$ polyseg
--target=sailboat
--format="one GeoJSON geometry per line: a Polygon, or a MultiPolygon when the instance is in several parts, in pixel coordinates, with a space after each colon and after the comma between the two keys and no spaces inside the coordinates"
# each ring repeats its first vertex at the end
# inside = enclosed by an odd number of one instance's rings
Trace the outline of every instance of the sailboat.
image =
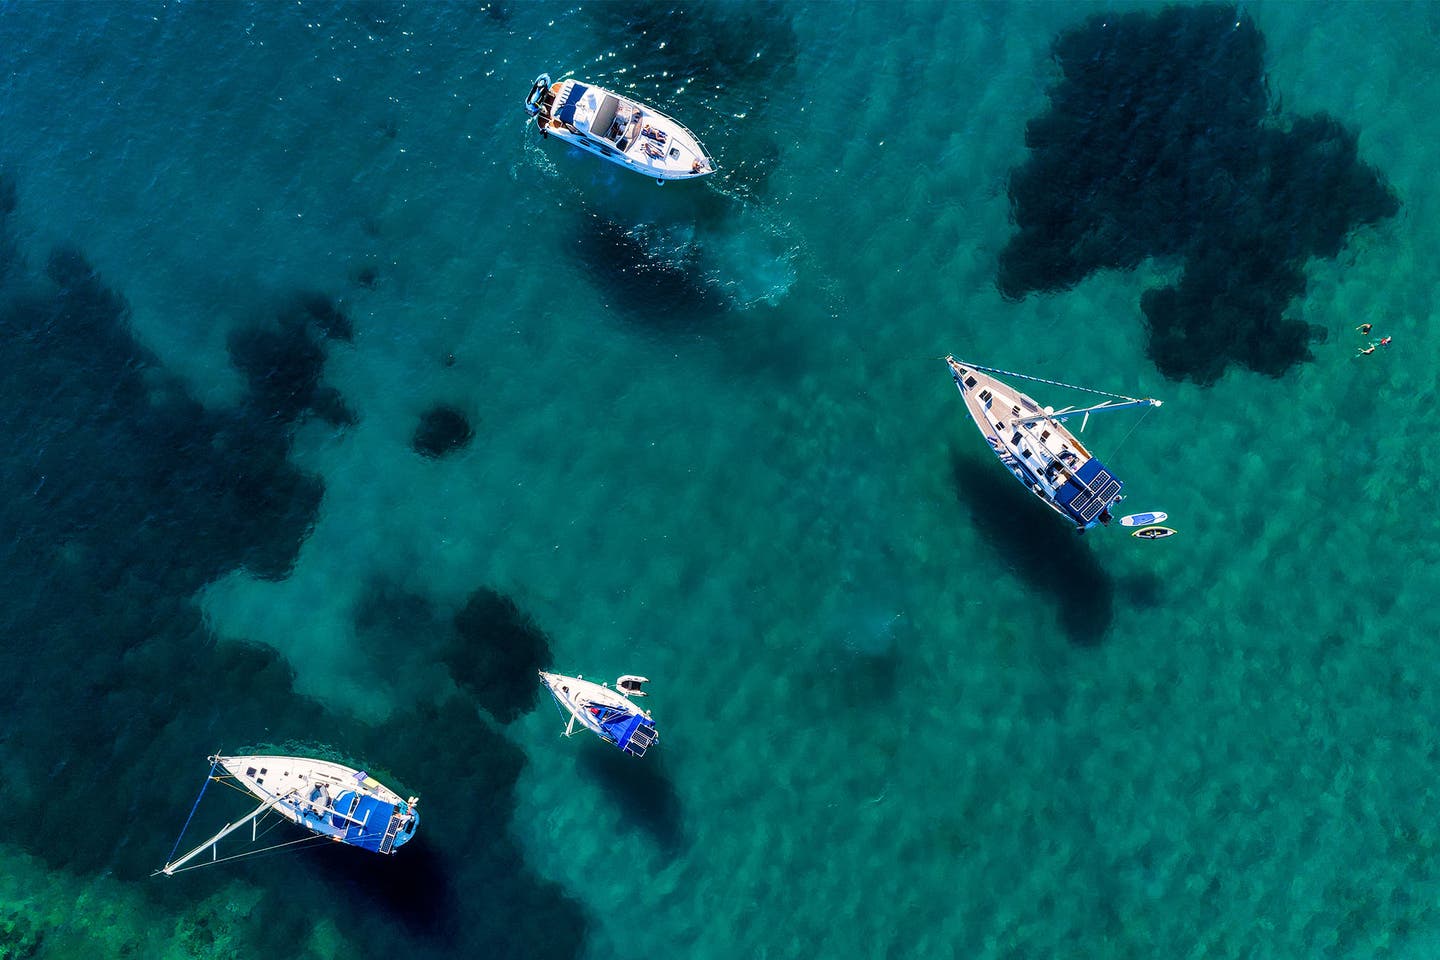
{"type": "Polygon", "coordinates": [[[620,677],[614,689],[605,684],[586,680],[579,676],[574,677],[539,671],[540,681],[552,695],[563,714],[570,717],[563,735],[572,736],[578,724],[627,754],[639,757],[658,741],[658,732],[648,711],[641,710],[628,697],[644,694],[640,689],[646,678],[629,675],[620,677]]]}
{"type": "Polygon", "coordinates": [[[947,355],[946,362],[968,412],[995,455],[1025,487],[1081,532],[1112,520],[1110,510],[1122,500],[1124,484],[1062,424],[1073,416],[1082,415],[1082,432],[1090,414],[1139,407],[1160,407],[1163,402],[1149,398],[1134,398],[972,364],[947,355]],[[1092,393],[1109,398],[1102,403],[1078,408],[1044,406],[1000,377],[1027,380],[1092,393]]]}
{"type": "Polygon", "coordinates": [[[266,755],[222,756],[210,756],[211,769],[171,853],[170,861],[153,873],[166,875],[286,847],[328,840],[382,854],[392,854],[414,836],[418,823],[418,797],[403,798],[362,771],[331,761],[303,757],[266,755]],[[206,789],[213,780],[241,789],[261,801],[257,807],[179,857],[174,856],[206,789]],[[249,825],[252,845],[257,843],[270,831],[259,826],[270,813],[306,829],[308,836],[220,858],[218,843],[249,825]],[[193,862],[208,849],[211,858],[193,862]]]}

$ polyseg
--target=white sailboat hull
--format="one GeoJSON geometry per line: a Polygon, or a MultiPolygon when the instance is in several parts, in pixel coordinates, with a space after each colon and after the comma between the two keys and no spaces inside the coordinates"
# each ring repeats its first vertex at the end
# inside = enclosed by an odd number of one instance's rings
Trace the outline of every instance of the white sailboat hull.
{"type": "MultiPolygon", "coordinates": [[[[1028,489],[1049,508],[1082,531],[1111,521],[1110,509],[1123,500],[1123,484],[1060,422],[1068,413],[1041,406],[1036,400],[1007,382],[953,356],[945,359],[970,417],[999,461],[1028,489]]],[[[1125,402],[1108,406],[1113,409],[1142,405],[1159,406],[1159,401],[1122,398],[1125,402]]],[[[1106,404],[1088,410],[1107,409],[1106,404]]],[[[1072,411],[1089,416],[1087,410],[1072,411]]]]}
{"type": "Polygon", "coordinates": [[[254,810],[162,868],[159,872],[171,875],[209,848],[212,862],[217,858],[216,844],[242,826],[273,813],[322,838],[388,855],[413,838],[418,822],[417,797],[405,799],[364,772],[329,760],[281,755],[248,755],[210,757],[214,769],[220,769],[261,802],[254,810]]]}
{"type": "Polygon", "coordinates": [[[658,740],[658,734],[648,714],[621,693],[605,685],[575,677],[540,671],[539,678],[571,722],[567,726],[567,734],[578,724],[627,753],[640,756],[658,740]]]}

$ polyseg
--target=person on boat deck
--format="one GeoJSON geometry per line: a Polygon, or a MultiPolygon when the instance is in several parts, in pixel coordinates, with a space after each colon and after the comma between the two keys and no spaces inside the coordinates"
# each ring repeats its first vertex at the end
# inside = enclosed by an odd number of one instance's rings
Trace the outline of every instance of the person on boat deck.
{"type": "Polygon", "coordinates": [[[663,145],[668,138],[668,134],[662,131],[657,130],[646,124],[642,128],[642,134],[651,138],[663,145]]]}
{"type": "Polygon", "coordinates": [[[652,143],[647,142],[643,146],[643,151],[647,156],[658,159],[664,157],[664,151],[652,143]]]}

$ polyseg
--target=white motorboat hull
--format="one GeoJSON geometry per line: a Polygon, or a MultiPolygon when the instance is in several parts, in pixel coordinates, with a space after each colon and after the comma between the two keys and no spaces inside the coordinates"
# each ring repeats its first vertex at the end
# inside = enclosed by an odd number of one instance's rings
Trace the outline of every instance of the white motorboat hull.
{"type": "Polygon", "coordinates": [[[542,134],[562,141],[610,162],[661,181],[696,179],[714,172],[715,164],[693,133],[673,118],[652,107],[607,90],[571,79],[551,84],[548,75],[542,74],[535,82],[525,105],[542,134]]]}

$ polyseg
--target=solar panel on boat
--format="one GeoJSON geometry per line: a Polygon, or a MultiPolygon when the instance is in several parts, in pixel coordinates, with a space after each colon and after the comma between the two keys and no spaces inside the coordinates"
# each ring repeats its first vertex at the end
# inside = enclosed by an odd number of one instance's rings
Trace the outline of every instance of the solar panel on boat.
{"type": "Polygon", "coordinates": [[[1078,516],[1086,522],[1093,520],[1121,489],[1123,485],[1103,469],[1088,481],[1089,489],[1074,497],[1069,504],[1070,509],[1078,516]]]}

